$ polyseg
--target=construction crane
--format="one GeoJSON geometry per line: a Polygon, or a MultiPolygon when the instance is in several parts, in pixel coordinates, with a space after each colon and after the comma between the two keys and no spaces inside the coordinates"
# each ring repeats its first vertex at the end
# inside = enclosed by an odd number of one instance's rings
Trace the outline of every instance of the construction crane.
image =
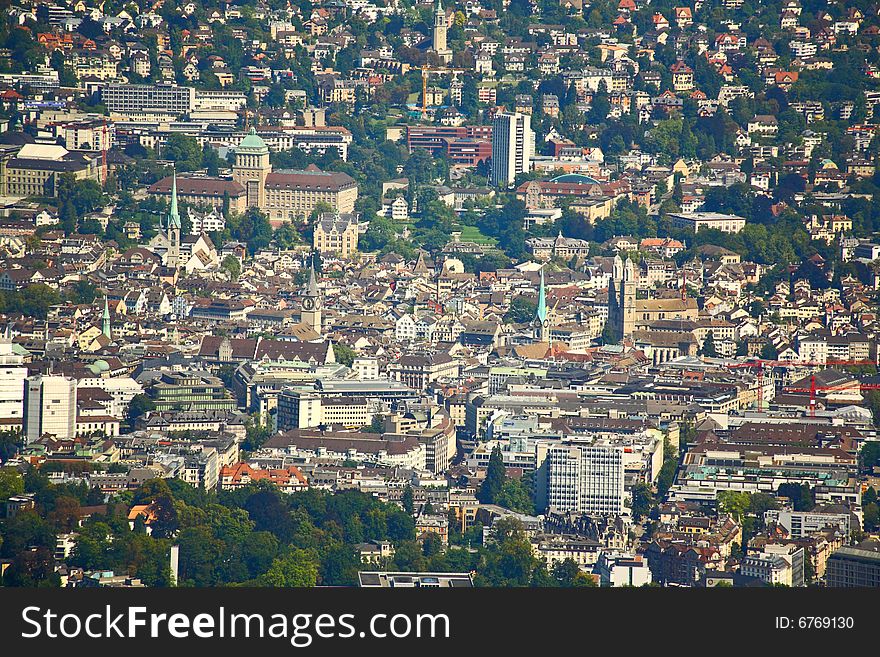
{"type": "Polygon", "coordinates": [[[455,76],[460,73],[466,72],[466,69],[445,67],[433,67],[426,65],[421,67],[422,75],[422,107],[421,111],[423,121],[427,116],[427,83],[430,72],[447,73],[451,73],[455,76]]]}
{"type": "MultiPolygon", "coordinates": [[[[757,369],[758,391],[757,407],[759,411],[763,409],[763,388],[764,368],[769,367],[790,367],[794,368],[801,367],[843,366],[876,365],[875,361],[865,360],[831,360],[823,363],[810,361],[805,362],[755,359],[744,362],[727,365],[728,369],[757,369]]],[[[815,415],[815,391],[823,387],[815,388],[815,373],[811,377],[812,384],[810,389],[786,388],[788,392],[811,392],[811,416],[815,415]]],[[[834,389],[832,386],[827,389],[834,389]]]]}
{"type": "Polygon", "coordinates": [[[106,121],[104,121],[102,129],[102,144],[101,142],[102,150],[102,185],[106,185],[108,174],[108,164],[107,159],[108,143],[108,125],[106,121]]]}
{"type": "MultiPolygon", "coordinates": [[[[816,403],[816,395],[817,391],[836,391],[841,392],[848,391],[847,384],[826,386],[817,385],[816,380],[816,375],[812,374],[810,378],[810,385],[808,388],[800,387],[786,387],[785,391],[791,393],[809,393],[809,411],[810,417],[815,417],[816,403]]],[[[867,390],[880,390],[880,382],[872,383],[857,381],[860,393],[867,390]]]]}

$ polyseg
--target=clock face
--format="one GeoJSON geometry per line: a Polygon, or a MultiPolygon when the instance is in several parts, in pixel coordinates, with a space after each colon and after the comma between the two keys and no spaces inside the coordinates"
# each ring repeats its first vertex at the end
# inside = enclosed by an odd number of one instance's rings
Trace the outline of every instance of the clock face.
{"type": "Polygon", "coordinates": [[[303,308],[307,310],[311,310],[314,306],[314,302],[311,298],[307,298],[303,300],[303,308]]]}
{"type": "Polygon", "coordinates": [[[549,327],[549,320],[545,319],[543,322],[543,326],[545,327],[549,327]]]}

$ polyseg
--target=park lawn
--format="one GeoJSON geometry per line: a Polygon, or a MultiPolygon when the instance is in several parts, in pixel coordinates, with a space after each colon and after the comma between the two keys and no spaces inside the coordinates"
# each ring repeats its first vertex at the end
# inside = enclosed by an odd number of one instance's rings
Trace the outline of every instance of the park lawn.
{"type": "Polygon", "coordinates": [[[462,225],[458,228],[461,232],[461,241],[466,242],[471,242],[486,246],[495,246],[497,243],[497,239],[484,235],[477,227],[473,226],[462,225]]]}

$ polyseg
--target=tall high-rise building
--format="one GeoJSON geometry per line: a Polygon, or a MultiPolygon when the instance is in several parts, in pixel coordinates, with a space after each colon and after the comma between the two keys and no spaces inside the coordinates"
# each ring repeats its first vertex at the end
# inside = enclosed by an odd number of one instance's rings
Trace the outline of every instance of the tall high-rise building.
{"type": "Polygon", "coordinates": [[[28,374],[27,368],[23,363],[23,357],[14,351],[14,344],[7,333],[0,338],[0,419],[15,426],[23,421],[24,395],[24,384],[28,374]]]}
{"type": "Polygon", "coordinates": [[[579,514],[600,515],[621,515],[624,510],[624,492],[625,472],[623,458],[623,446],[586,440],[567,440],[560,442],[538,442],[537,449],[538,470],[536,474],[537,501],[540,508],[563,512],[571,511],[579,514]]]}
{"type": "Polygon", "coordinates": [[[528,172],[531,167],[531,161],[534,150],[535,135],[530,126],[531,118],[528,114],[500,112],[495,115],[493,122],[492,157],[490,181],[492,185],[508,187],[513,184],[518,174],[528,172]]]}
{"type": "Polygon", "coordinates": [[[609,286],[608,299],[609,310],[608,321],[614,339],[620,340],[632,337],[636,321],[636,274],[633,261],[628,258],[625,262],[618,254],[613,261],[612,276],[609,286]]]}
{"type": "Polygon", "coordinates": [[[23,432],[27,443],[31,443],[48,434],[64,440],[74,438],[76,433],[76,380],[60,375],[44,375],[40,374],[27,378],[24,388],[24,415],[23,432]]]}
{"type": "Polygon", "coordinates": [[[441,0],[438,0],[435,8],[432,49],[437,53],[442,63],[446,64],[450,63],[452,59],[452,52],[447,46],[447,20],[445,10],[443,9],[441,0]]]}

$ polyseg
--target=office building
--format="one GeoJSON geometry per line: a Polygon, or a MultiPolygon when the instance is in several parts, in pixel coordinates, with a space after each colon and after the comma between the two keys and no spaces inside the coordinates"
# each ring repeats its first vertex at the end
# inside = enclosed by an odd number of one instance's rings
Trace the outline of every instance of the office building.
{"type": "Polygon", "coordinates": [[[101,93],[102,101],[111,114],[148,113],[163,113],[179,115],[190,112],[195,102],[196,93],[194,88],[162,84],[152,85],[111,84],[103,88],[101,93]]]}
{"type": "Polygon", "coordinates": [[[473,588],[473,581],[470,573],[438,573],[416,572],[392,572],[362,571],[358,574],[360,588],[473,588]]]}
{"type": "Polygon", "coordinates": [[[22,425],[23,420],[24,398],[24,384],[28,374],[27,367],[23,365],[23,357],[15,353],[13,342],[7,336],[0,340],[0,423],[6,428],[14,428],[22,425]]]}
{"type": "Polygon", "coordinates": [[[745,226],[746,222],[745,218],[735,215],[712,212],[695,212],[691,213],[671,213],[667,216],[671,219],[672,229],[682,229],[694,232],[707,229],[713,229],[729,233],[739,233],[745,226]]]}
{"type": "Polygon", "coordinates": [[[869,587],[874,588],[880,587],[880,541],[871,540],[863,542],[857,546],[841,548],[829,557],[826,568],[826,582],[828,587],[861,588],[869,587]]]}
{"type": "Polygon", "coordinates": [[[554,512],[572,512],[591,515],[621,515],[624,511],[624,489],[625,479],[624,452],[622,447],[607,443],[582,440],[568,440],[560,442],[538,442],[537,449],[538,472],[536,476],[538,509],[549,509],[554,512]]]}
{"type": "Polygon", "coordinates": [[[534,151],[534,134],[530,126],[531,117],[527,114],[500,112],[495,115],[493,123],[491,177],[490,181],[492,185],[508,187],[513,184],[517,175],[529,171],[532,155],[534,151]]]}
{"type": "Polygon", "coordinates": [[[33,442],[45,435],[50,435],[62,440],[69,440],[76,436],[76,380],[65,376],[40,374],[27,378],[24,389],[24,405],[25,409],[23,431],[27,443],[33,442]]]}
{"type": "Polygon", "coordinates": [[[614,587],[631,586],[638,587],[652,584],[652,575],[647,562],[642,556],[615,552],[602,552],[599,556],[594,571],[599,577],[600,585],[604,587],[614,587]]]}

